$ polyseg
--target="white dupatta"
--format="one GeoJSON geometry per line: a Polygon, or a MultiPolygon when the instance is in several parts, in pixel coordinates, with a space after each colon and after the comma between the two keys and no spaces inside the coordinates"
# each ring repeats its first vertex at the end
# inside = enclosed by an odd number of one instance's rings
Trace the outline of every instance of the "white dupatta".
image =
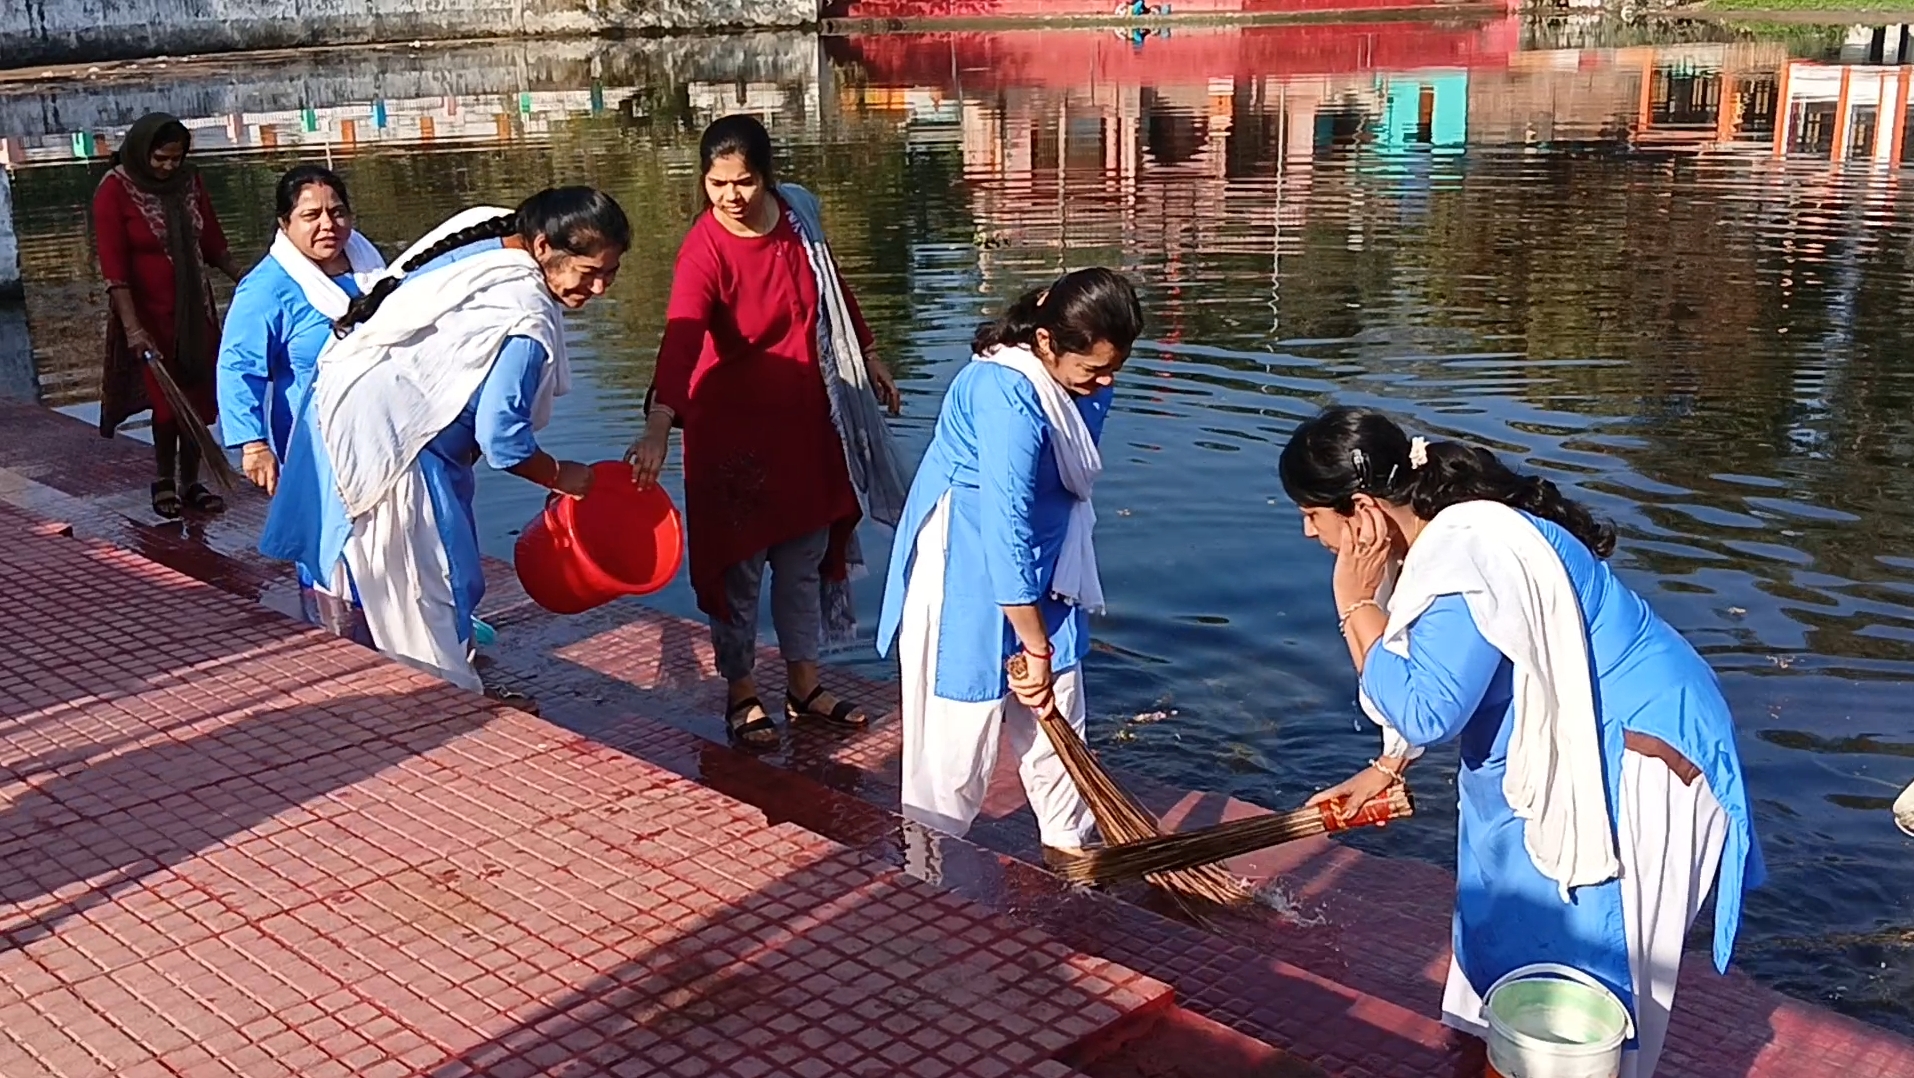
{"type": "MultiPolygon", "coordinates": [[[[1539,871],[1557,884],[1565,902],[1571,889],[1606,882],[1620,872],[1603,771],[1603,756],[1586,625],[1573,584],[1552,545],[1520,511],[1496,502],[1470,501],[1443,509],[1424,529],[1408,552],[1386,603],[1388,623],[1380,645],[1398,656],[1408,657],[1412,625],[1440,595],[1461,595],[1483,637],[1513,662],[1514,717],[1502,792],[1524,826],[1524,847],[1539,871]]],[[[1384,729],[1385,748],[1406,743],[1366,698],[1363,707],[1384,729]]]]}
{"type": "Polygon", "coordinates": [[[1004,345],[976,357],[977,361],[996,363],[1022,374],[1034,389],[1048,425],[1053,452],[1063,484],[1075,496],[1050,589],[1056,598],[1094,613],[1103,612],[1104,602],[1093,539],[1096,517],[1092,502],[1094,486],[1102,468],[1100,451],[1073,399],[1029,348],[1004,345]]]}
{"type": "MultiPolygon", "coordinates": [[[[345,337],[329,342],[319,357],[312,404],[348,517],[356,518],[373,509],[426,445],[458,416],[491,369],[507,336],[525,336],[544,346],[549,358],[532,410],[535,430],[549,422],[554,398],[569,392],[570,378],[560,309],[535,261],[525,251],[503,248],[468,257],[407,283],[392,293],[372,318],[345,337]]],[[[449,232],[510,211],[487,209],[460,214],[420,241],[400,263],[449,232]]]]}
{"type": "MultiPolygon", "coordinates": [[[[328,319],[336,321],[346,313],[351,297],[314,262],[299,251],[284,231],[280,229],[275,236],[268,253],[300,290],[309,304],[328,319]]],[[[384,258],[376,247],[355,230],[350,232],[343,249],[350,265],[349,274],[362,295],[387,270],[384,258]]]]}

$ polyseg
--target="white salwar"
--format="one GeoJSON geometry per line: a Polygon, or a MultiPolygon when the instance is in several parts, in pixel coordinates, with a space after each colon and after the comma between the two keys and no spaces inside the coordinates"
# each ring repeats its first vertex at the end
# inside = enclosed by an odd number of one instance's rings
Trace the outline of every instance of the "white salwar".
{"type": "MultiPolygon", "coordinates": [[[[1019,775],[1039,825],[1042,844],[1062,850],[1084,847],[1094,828],[1093,815],[1032,711],[1007,693],[1001,700],[976,702],[949,700],[936,695],[938,639],[943,603],[950,500],[945,496],[918,532],[898,637],[903,707],[902,814],[910,820],[958,837],[967,833],[982,807],[1004,735],[1019,759],[1019,775]]],[[[1079,666],[1056,673],[1053,686],[1058,709],[1082,737],[1086,716],[1079,666]]]]}
{"type": "MultiPolygon", "coordinates": [[[[1666,1039],[1685,938],[1714,882],[1731,821],[1701,775],[1687,785],[1660,759],[1626,751],[1623,755],[1619,822],[1620,886],[1633,994],[1637,1047],[1624,1054],[1619,1078],[1652,1078],[1666,1039]]],[[[1483,1001],[1452,956],[1442,1006],[1443,1024],[1479,1036],[1487,1035],[1483,1001]]]]}
{"type": "Polygon", "coordinates": [[[472,660],[472,651],[459,637],[450,563],[440,536],[431,494],[417,464],[405,470],[374,509],[355,519],[342,553],[356,586],[366,623],[376,647],[391,657],[473,692],[485,691],[472,660]]]}

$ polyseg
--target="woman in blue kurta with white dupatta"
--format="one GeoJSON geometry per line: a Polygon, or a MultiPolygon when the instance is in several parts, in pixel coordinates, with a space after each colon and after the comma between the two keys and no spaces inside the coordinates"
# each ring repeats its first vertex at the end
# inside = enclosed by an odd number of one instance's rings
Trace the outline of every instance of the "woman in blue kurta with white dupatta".
{"type": "Polygon", "coordinates": [[[1637,1035],[1623,1056],[1622,1078],[1650,1078],[1665,1043],[1684,937],[1712,887],[1715,892],[1714,962],[1726,971],[1745,896],[1765,875],[1728,707],[1706,662],[1607,567],[1616,533],[1542,478],[1515,474],[1484,449],[1411,438],[1380,412],[1335,407],[1299,426],[1280,457],[1281,482],[1304,514],[1304,531],[1337,553],[1333,585],[1341,626],[1359,674],[1364,710],[1383,727],[1383,753],[1367,770],[1314,798],[1358,806],[1395,783],[1426,746],[1455,741],[1460,749],[1457,887],[1452,964],[1442,1006],[1446,1024],[1480,1035],[1484,996],[1499,978],[1534,962],[1567,964],[1599,980],[1631,1008],[1637,1035]]]}
{"type": "MultiPolygon", "coordinates": [[[[332,325],[386,268],[382,254],[354,228],[348,191],[342,179],[328,169],[309,164],[296,166],[282,175],[275,191],[278,229],[269,252],[237,285],[222,331],[216,372],[222,436],[228,448],[241,448],[244,473],[269,494],[274,493],[294,421],[309,391],[319,352],[333,338],[332,325]]],[[[342,634],[353,634],[348,605],[300,570],[302,597],[308,619],[342,634]]]]}
{"type": "Polygon", "coordinates": [[[584,496],[592,477],[585,464],[557,460],[539,448],[534,433],[549,421],[553,399],[569,389],[561,310],[580,307],[609,288],[630,238],[628,220],[615,201],[597,190],[575,187],[541,191],[512,211],[482,207],[454,217],[400,260],[398,270],[377,282],[336,324],[342,337],[323,351],[304,415],[296,426],[260,550],[301,565],[316,578],[354,585],[378,649],[469,689],[484,689],[469,658],[473,613],[485,587],[472,503],[477,459],[569,496],[584,496]]]}
{"type": "Polygon", "coordinates": [[[242,448],[243,467],[254,482],[271,494],[277,483],[278,463],[284,458],[293,418],[310,387],[319,352],[333,337],[333,324],[385,269],[384,258],[371,242],[354,230],[349,194],[342,179],[329,170],[315,165],[298,165],[281,176],[276,191],[278,230],[267,255],[240,281],[234,293],[221,336],[217,383],[223,439],[229,448],[242,448]]]}
{"type": "Polygon", "coordinates": [[[1141,330],[1142,314],[1134,290],[1122,276],[1103,268],[1068,273],[1048,289],[1027,294],[973,339],[975,358],[952,382],[897,530],[878,632],[880,654],[896,643],[902,670],[903,815],[952,835],[965,834],[981,807],[1003,734],[1020,760],[1020,773],[1046,847],[1079,850],[1093,831],[1091,813],[1035,718],[1052,701],[1081,734],[1086,716],[1080,667],[1089,650],[1088,612],[1103,607],[1092,536],[1095,520],[1090,498],[1102,464],[1097,445],[1113,394],[1113,381],[1141,330]],[[1008,680],[1006,661],[1020,652],[1027,658],[1024,677],[1008,680]]]}

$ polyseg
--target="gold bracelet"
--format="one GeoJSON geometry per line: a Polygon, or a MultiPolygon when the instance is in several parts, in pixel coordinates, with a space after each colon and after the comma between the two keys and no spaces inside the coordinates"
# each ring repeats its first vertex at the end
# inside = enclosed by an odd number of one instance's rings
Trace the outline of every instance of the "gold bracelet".
{"type": "Polygon", "coordinates": [[[1370,766],[1390,779],[1392,784],[1400,784],[1405,781],[1404,774],[1408,762],[1405,758],[1397,757],[1379,757],[1370,761],[1370,766]],[[1383,759],[1393,759],[1402,760],[1400,768],[1392,769],[1383,765],[1383,759]]]}
{"type": "Polygon", "coordinates": [[[1345,632],[1349,620],[1355,612],[1367,606],[1383,611],[1381,604],[1372,598],[1358,600],[1346,606],[1339,616],[1338,624],[1339,632],[1345,632]]]}

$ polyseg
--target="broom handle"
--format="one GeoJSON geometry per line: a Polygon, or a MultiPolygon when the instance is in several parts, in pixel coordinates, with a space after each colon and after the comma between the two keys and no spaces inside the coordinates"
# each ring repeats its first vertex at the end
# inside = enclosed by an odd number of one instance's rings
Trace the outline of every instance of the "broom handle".
{"type": "MultiPolygon", "coordinates": [[[[1073,724],[1060,712],[1053,691],[1042,712],[1038,714],[1039,723],[1044,729],[1080,791],[1087,788],[1086,776],[1078,775],[1071,753],[1058,740],[1059,736],[1077,737],[1073,724]]],[[[1134,814],[1155,824],[1154,814],[1148,812],[1128,791],[1113,783],[1107,783],[1134,814]]],[[[1021,651],[1006,662],[1006,671],[1012,677],[1020,677],[1027,669],[1026,656],[1021,651]]],[[[1106,841],[1110,840],[1108,829],[1101,826],[1105,821],[1099,820],[1100,829],[1105,830],[1106,841]]],[[[1151,831],[1160,831],[1160,827],[1152,826],[1151,831]]]]}

